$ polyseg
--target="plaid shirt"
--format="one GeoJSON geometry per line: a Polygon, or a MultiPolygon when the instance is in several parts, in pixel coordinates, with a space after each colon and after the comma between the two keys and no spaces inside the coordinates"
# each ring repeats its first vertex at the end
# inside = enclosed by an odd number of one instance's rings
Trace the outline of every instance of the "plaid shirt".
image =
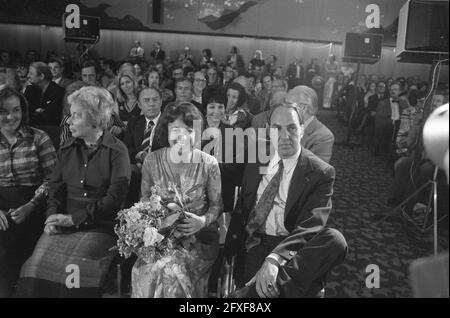
{"type": "Polygon", "coordinates": [[[17,133],[17,141],[12,147],[8,142],[6,138],[0,132],[0,187],[29,186],[41,186],[45,180],[49,178],[56,163],[56,152],[50,139],[46,133],[40,130],[26,126],[22,126],[17,133]]]}

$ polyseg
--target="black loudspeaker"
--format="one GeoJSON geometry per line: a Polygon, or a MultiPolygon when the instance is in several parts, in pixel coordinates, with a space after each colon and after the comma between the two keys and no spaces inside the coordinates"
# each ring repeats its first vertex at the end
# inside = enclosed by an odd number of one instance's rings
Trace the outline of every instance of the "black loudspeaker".
{"type": "Polygon", "coordinates": [[[162,0],[153,0],[153,23],[162,24],[162,0]]]}
{"type": "Polygon", "coordinates": [[[449,0],[426,0],[410,0],[400,9],[396,52],[400,62],[430,63],[435,59],[448,57],[449,45],[449,0]]]}
{"type": "Polygon", "coordinates": [[[66,17],[68,16],[68,12],[63,15],[63,25],[65,37],[64,40],[66,42],[79,42],[83,41],[85,43],[94,43],[100,39],[100,18],[91,16],[80,15],[80,28],[68,28],[66,25],[66,17]]]}
{"type": "Polygon", "coordinates": [[[344,56],[343,60],[347,62],[369,64],[373,64],[379,61],[381,57],[383,40],[383,35],[379,34],[359,33],[346,33],[345,45],[344,56]]]}

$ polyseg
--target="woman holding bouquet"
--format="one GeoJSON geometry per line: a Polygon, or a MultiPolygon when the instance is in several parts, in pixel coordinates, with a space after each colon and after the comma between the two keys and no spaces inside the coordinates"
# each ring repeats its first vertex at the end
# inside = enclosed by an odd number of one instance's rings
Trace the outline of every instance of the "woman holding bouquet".
{"type": "Polygon", "coordinates": [[[107,89],[88,86],[69,95],[70,113],[69,123],[72,136],[58,151],[58,162],[50,179],[46,214],[45,229],[32,255],[22,267],[16,297],[101,297],[100,289],[115,253],[110,251],[116,242],[113,232],[115,218],[126,196],[131,172],[130,163],[127,148],[121,141],[111,135],[107,129],[113,109],[114,102],[107,89]]]}
{"type": "Polygon", "coordinates": [[[218,230],[216,221],[223,209],[220,172],[217,160],[213,157],[199,150],[199,145],[203,123],[202,116],[196,107],[189,103],[182,103],[177,106],[171,106],[166,108],[156,132],[155,136],[165,147],[148,155],[145,160],[142,172],[142,201],[150,197],[152,186],[158,186],[163,200],[183,205],[185,218],[177,223],[175,236],[191,243],[176,246],[164,257],[160,259],[148,260],[138,259],[132,270],[132,297],[147,298],[201,298],[207,296],[208,280],[211,268],[218,254],[218,230]],[[183,202],[179,203],[180,196],[183,202]]]}

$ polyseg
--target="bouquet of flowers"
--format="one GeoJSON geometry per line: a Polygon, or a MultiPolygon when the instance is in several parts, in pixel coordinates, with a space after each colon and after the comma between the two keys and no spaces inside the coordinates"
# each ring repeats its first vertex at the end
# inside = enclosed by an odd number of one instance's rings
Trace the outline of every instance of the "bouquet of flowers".
{"type": "Polygon", "coordinates": [[[152,187],[150,197],[144,199],[137,203],[131,208],[120,211],[117,217],[118,223],[115,227],[115,232],[118,237],[116,248],[122,257],[129,258],[133,253],[148,263],[153,262],[170,255],[177,249],[187,248],[191,244],[195,243],[195,236],[185,237],[180,235],[176,229],[178,224],[186,217],[185,211],[188,211],[184,204],[189,201],[186,196],[180,193],[175,185],[171,185],[169,191],[174,192],[176,202],[165,202],[162,198],[160,188],[156,186],[152,187]]]}

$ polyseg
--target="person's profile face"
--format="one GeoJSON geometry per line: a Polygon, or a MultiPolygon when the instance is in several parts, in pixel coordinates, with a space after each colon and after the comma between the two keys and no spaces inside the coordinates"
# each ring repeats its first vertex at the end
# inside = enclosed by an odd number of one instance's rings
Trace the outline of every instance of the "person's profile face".
{"type": "Polygon", "coordinates": [[[93,135],[95,131],[94,127],[85,108],[73,102],[70,106],[70,116],[68,120],[69,128],[74,138],[87,138],[93,135]]]}
{"type": "Polygon", "coordinates": [[[144,115],[147,119],[151,120],[155,118],[159,115],[161,111],[162,101],[161,97],[158,92],[153,89],[144,89],[140,94],[139,99],[139,103],[141,108],[144,115]]]}
{"type": "Polygon", "coordinates": [[[274,110],[270,119],[270,128],[276,130],[278,135],[278,153],[281,159],[285,159],[291,157],[299,151],[301,138],[303,137],[303,127],[300,123],[299,117],[297,113],[294,109],[286,107],[279,107],[274,110]]]}
{"type": "Polygon", "coordinates": [[[37,69],[31,66],[29,68],[28,75],[28,79],[31,84],[36,84],[40,83],[43,78],[42,74],[40,75],[39,76],[37,69]]]}

